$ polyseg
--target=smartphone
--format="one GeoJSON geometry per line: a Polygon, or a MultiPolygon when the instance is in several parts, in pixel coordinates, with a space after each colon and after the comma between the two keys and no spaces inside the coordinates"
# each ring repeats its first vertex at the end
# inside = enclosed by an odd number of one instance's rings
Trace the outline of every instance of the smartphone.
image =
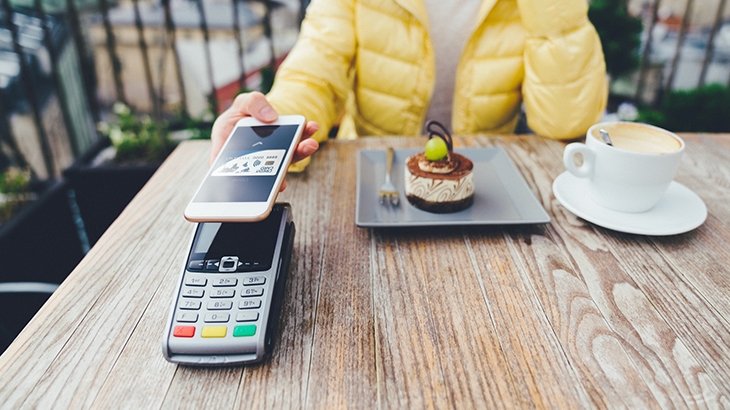
{"type": "Polygon", "coordinates": [[[244,118],[238,121],[192,199],[184,211],[185,218],[192,222],[245,222],[258,221],[267,217],[271,210],[304,129],[305,118],[299,115],[281,116],[274,123],[263,123],[251,117],[244,118]]]}
{"type": "Polygon", "coordinates": [[[276,335],[276,326],[283,301],[293,245],[295,230],[290,204],[276,203],[268,217],[261,221],[248,223],[199,223],[195,226],[176,289],[163,337],[163,355],[170,362],[188,365],[210,366],[244,364],[258,362],[271,353],[276,335]]]}

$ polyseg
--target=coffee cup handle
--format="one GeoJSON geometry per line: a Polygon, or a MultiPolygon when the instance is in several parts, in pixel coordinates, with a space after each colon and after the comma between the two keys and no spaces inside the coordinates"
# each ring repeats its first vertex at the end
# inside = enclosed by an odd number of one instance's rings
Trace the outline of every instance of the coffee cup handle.
{"type": "Polygon", "coordinates": [[[593,167],[595,156],[594,152],[589,147],[582,143],[575,142],[566,146],[563,157],[564,164],[567,170],[577,177],[584,178],[591,178],[593,171],[593,167]],[[583,162],[581,166],[576,166],[574,160],[574,156],[580,153],[583,158],[583,162]]]}

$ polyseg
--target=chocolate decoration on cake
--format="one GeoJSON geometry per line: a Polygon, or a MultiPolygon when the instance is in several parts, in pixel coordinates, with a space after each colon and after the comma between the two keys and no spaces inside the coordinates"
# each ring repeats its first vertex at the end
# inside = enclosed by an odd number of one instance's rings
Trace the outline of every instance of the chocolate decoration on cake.
{"type": "Polygon", "coordinates": [[[452,137],[446,128],[439,122],[434,120],[430,120],[426,126],[426,130],[429,134],[429,139],[433,138],[435,134],[446,142],[449,153],[453,151],[453,141],[452,137]],[[436,127],[440,128],[440,130],[434,129],[436,127]]]}
{"type": "Polygon", "coordinates": [[[429,134],[429,141],[426,145],[426,149],[424,154],[417,164],[421,171],[439,174],[446,174],[450,173],[459,166],[459,161],[452,156],[453,146],[453,141],[451,136],[444,126],[440,123],[432,120],[427,123],[426,129],[429,134]],[[441,143],[430,141],[436,136],[443,142],[441,143]],[[442,149],[444,144],[446,148],[445,154],[439,155],[442,149]]]}

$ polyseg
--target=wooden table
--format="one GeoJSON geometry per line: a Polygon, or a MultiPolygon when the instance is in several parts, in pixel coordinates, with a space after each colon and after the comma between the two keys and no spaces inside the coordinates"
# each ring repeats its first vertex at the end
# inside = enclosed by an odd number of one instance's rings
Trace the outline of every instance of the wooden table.
{"type": "Polygon", "coordinates": [[[181,214],[206,170],[208,142],[182,143],[0,359],[0,408],[257,408],[389,408],[730,408],[730,135],[686,135],[687,149],[676,180],[690,187],[706,202],[710,216],[699,229],[666,238],[617,233],[588,223],[567,212],[552,195],[551,182],[563,171],[562,154],[565,144],[532,136],[470,137],[457,139],[457,147],[503,146],[553,220],[546,225],[396,229],[362,229],[355,226],[355,158],[359,148],[420,147],[425,139],[396,138],[327,142],[305,173],[288,176],[288,188],[279,198],[292,203],[298,230],[277,345],[269,360],[260,365],[228,368],[188,368],[165,362],[161,352],[161,336],[191,229],[181,214]]]}

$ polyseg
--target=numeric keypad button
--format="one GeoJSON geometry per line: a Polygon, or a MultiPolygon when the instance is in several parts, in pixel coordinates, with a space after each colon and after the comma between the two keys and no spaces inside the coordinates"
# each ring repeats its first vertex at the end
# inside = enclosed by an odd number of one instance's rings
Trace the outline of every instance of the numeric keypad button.
{"type": "Polygon", "coordinates": [[[185,285],[189,286],[193,286],[200,287],[204,286],[208,283],[206,278],[198,277],[187,277],[185,281],[185,285]]]}
{"type": "Polygon", "coordinates": [[[241,300],[239,303],[239,309],[256,309],[261,307],[262,300],[258,299],[244,299],[246,300],[241,300]]]}
{"type": "Polygon", "coordinates": [[[184,297],[191,298],[202,298],[204,294],[204,290],[203,289],[195,288],[184,288],[182,292],[182,296],[184,297]]]}
{"type": "Polygon", "coordinates": [[[209,313],[205,315],[204,321],[207,323],[223,323],[228,322],[230,318],[230,314],[226,313],[209,313]]]}
{"type": "Polygon", "coordinates": [[[179,309],[184,310],[199,310],[201,306],[201,301],[199,300],[181,300],[179,304],[179,309]]]}
{"type": "Polygon", "coordinates": [[[232,309],[233,305],[233,301],[227,300],[223,300],[225,301],[212,301],[208,303],[207,308],[209,310],[228,310],[232,309]]]}
{"type": "Polygon", "coordinates": [[[212,279],[212,286],[217,287],[229,287],[236,286],[238,282],[236,278],[214,278],[216,279],[212,279]]]}
{"type": "Polygon", "coordinates": [[[246,286],[261,285],[265,284],[266,280],[266,276],[249,276],[251,277],[244,278],[243,281],[243,285],[246,286]]]}
{"type": "Polygon", "coordinates": [[[235,289],[212,289],[210,293],[210,297],[213,298],[230,298],[234,297],[235,293],[235,289]]]}
{"type": "Polygon", "coordinates": [[[245,287],[241,292],[241,297],[253,297],[262,296],[264,292],[264,288],[262,287],[245,287]]]}

